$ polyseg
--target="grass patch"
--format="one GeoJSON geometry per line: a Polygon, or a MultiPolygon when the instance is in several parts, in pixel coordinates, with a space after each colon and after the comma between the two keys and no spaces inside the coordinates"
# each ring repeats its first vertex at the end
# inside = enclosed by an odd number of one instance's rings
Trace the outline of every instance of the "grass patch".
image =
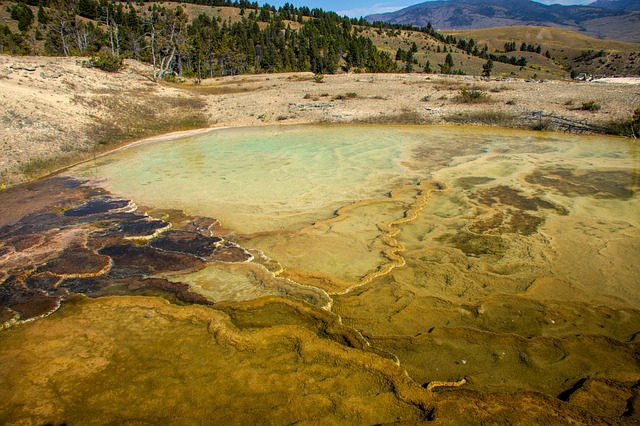
{"type": "Polygon", "coordinates": [[[470,88],[464,87],[461,88],[458,95],[455,100],[462,103],[484,103],[489,102],[490,98],[486,91],[481,90],[475,86],[470,88]]]}
{"type": "Polygon", "coordinates": [[[93,123],[86,131],[86,140],[79,140],[74,146],[62,147],[53,155],[43,158],[34,158],[19,166],[19,172],[30,179],[42,177],[63,168],[139,139],[176,131],[188,130],[206,127],[210,125],[204,114],[206,103],[201,96],[172,97],[131,91],[123,92],[116,90],[104,90],[90,96],[75,95],[70,101],[89,107],[99,115],[93,116],[93,123]]]}
{"type": "Polygon", "coordinates": [[[477,111],[468,111],[445,115],[443,118],[446,122],[458,124],[477,124],[497,126],[508,127],[513,127],[517,120],[517,116],[512,114],[497,110],[481,110],[477,111]]]}
{"type": "Polygon", "coordinates": [[[431,84],[439,90],[457,90],[465,84],[461,81],[452,79],[448,79],[438,79],[432,80],[431,84]]]}
{"type": "Polygon", "coordinates": [[[363,124],[433,124],[434,120],[430,117],[421,115],[419,112],[404,107],[401,111],[393,114],[386,114],[364,118],[355,119],[352,123],[363,124]]]}
{"type": "Polygon", "coordinates": [[[24,115],[17,113],[13,110],[7,110],[0,118],[1,123],[7,126],[14,127],[22,129],[22,128],[35,127],[36,123],[31,116],[24,115]]]}
{"type": "Polygon", "coordinates": [[[106,110],[102,117],[94,117],[94,123],[86,132],[87,141],[76,147],[61,148],[56,155],[45,158],[34,158],[19,167],[19,172],[30,179],[42,177],[68,166],[134,141],[166,133],[208,127],[210,124],[203,113],[206,103],[201,97],[178,98],[152,95],[140,96],[134,100],[133,95],[102,95],[97,99],[89,99],[78,96],[73,101],[90,105],[101,105],[106,110]]]}
{"type": "Polygon", "coordinates": [[[601,109],[601,105],[592,100],[593,101],[583,102],[582,105],[581,110],[595,112],[595,111],[599,111],[601,109]]]}
{"type": "Polygon", "coordinates": [[[120,98],[109,96],[105,99],[101,100],[101,104],[109,106],[106,116],[96,119],[96,124],[88,131],[89,139],[98,145],[107,148],[115,144],[123,144],[135,140],[170,132],[207,127],[208,123],[203,113],[207,104],[202,97],[182,97],[150,96],[145,99],[138,99],[134,102],[122,102],[120,98]]]}
{"type": "Polygon", "coordinates": [[[205,96],[244,93],[251,92],[259,90],[259,87],[246,87],[242,86],[241,82],[229,82],[217,83],[213,85],[205,84],[173,83],[163,82],[164,85],[184,91],[194,95],[200,95],[205,96]]]}
{"type": "MultiPolygon", "coordinates": [[[[235,79],[223,80],[215,83],[222,86],[227,85],[239,85],[253,83],[259,83],[263,81],[262,79],[258,78],[243,78],[239,79],[235,79]]],[[[265,80],[269,80],[268,76],[265,80]]]]}
{"type": "Polygon", "coordinates": [[[288,77],[287,76],[287,80],[292,81],[311,81],[315,80],[313,75],[305,74],[296,74],[288,77]]]}
{"type": "Polygon", "coordinates": [[[619,120],[613,120],[607,123],[602,126],[604,133],[612,135],[624,136],[625,137],[638,137],[640,127],[640,123],[636,122],[635,125],[632,120],[628,119],[621,119],[619,120]]]}
{"type": "Polygon", "coordinates": [[[490,88],[490,92],[495,93],[499,93],[510,90],[514,90],[512,88],[505,86],[499,86],[495,87],[490,88]]]}
{"type": "Polygon", "coordinates": [[[349,92],[345,94],[340,94],[333,97],[333,100],[343,100],[356,98],[358,96],[357,93],[353,92],[349,92]]]}
{"type": "Polygon", "coordinates": [[[54,157],[40,158],[35,158],[26,163],[20,165],[19,168],[20,173],[30,179],[33,179],[45,176],[55,171],[89,158],[86,151],[80,152],[66,152],[54,157]]]}

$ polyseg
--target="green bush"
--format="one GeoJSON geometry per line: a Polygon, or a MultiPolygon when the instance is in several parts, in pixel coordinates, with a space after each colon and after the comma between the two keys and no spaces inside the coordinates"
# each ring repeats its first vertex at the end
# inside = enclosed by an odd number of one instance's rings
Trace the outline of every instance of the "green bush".
{"type": "Polygon", "coordinates": [[[162,78],[166,81],[172,83],[177,83],[178,81],[178,76],[175,72],[171,71],[169,71],[165,73],[162,78]]]}
{"type": "Polygon", "coordinates": [[[605,125],[604,129],[606,133],[636,138],[640,137],[640,106],[634,110],[631,119],[624,119],[620,120],[612,121],[605,125]]]}
{"type": "Polygon", "coordinates": [[[601,109],[601,108],[600,104],[599,104],[594,101],[589,101],[587,102],[583,102],[582,107],[581,109],[587,111],[597,111],[601,109]]]}
{"type": "Polygon", "coordinates": [[[89,60],[87,65],[92,68],[97,68],[107,72],[118,72],[124,68],[124,64],[123,59],[114,55],[109,52],[100,52],[97,57],[93,57],[89,60]]]}
{"type": "Polygon", "coordinates": [[[471,88],[463,87],[460,91],[458,98],[462,103],[476,103],[485,102],[490,98],[485,91],[479,90],[475,88],[471,88]]]}
{"type": "Polygon", "coordinates": [[[464,124],[478,124],[498,126],[511,127],[518,119],[517,115],[499,110],[485,109],[477,111],[467,111],[447,114],[442,117],[447,123],[464,124]]]}

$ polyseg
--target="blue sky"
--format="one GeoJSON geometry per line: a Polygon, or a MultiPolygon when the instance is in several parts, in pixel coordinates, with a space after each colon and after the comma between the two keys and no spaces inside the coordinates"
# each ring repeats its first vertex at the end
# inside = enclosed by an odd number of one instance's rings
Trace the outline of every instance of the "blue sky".
{"type": "MultiPolygon", "coordinates": [[[[368,0],[322,0],[318,1],[304,0],[271,0],[273,1],[258,0],[259,4],[267,3],[278,8],[288,2],[296,7],[305,6],[312,8],[320,8],[326,11],[333,11],[341,15],[346,15],[350,17],[359,17],[374,13],[379,13],[395,11],[412,5],[421,3],[426,0],[402,0],[390,1],[368,0]]],[[[548,4],[587,4],[596,0],[536,0],[541,3],[548,4]]]]}
{"type": "Polygon", "coordinates": [[[403,8],[409,6],[423,2],[424,0],[410,1],[412,0],[382,2],[374,0],[322,0],[318,1],[302,0],[258,0],[259,4],[267,3],[278,8],[288,2],[296,7],[305,6],[312,8],[320,8],[326,11],[333,11],[341,15],[346,15],[350,17],[359,17],[374,13],[381,13],[395,11],[403,8]]]}

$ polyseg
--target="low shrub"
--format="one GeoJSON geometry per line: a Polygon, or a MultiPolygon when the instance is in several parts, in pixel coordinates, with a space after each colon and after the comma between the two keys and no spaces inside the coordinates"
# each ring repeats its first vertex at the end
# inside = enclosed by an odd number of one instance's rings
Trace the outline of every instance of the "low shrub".
{"type": "Polygon", "coordinates": [[[97,68],[107,72],[117,72],[124,69],[124,63],[122,58],[115,55],[109,52],[100,52],[97,57],[92,57],[87,61],[82,64],[87,65],[85,66],[92,68],[97,68]]]}
{"type": "Polygon", "coordinates": [[[351,98],[356,98],[357,96],[357,94],[353,92],[349,92],[345,94],[340,94],[333,97],[334,100],[343,100],[351,98]]]}
{"type": "Polygon", "coordinates": [[[512,90],[512,88],[505,86],[496,86],[498,87],[493,87],[489,90],[493,93],[500,93],[504,91],[511,90],[512,90]]]}
{"type": "Polygon", "coordinates": [[[464,87],[460,89],[459,94],[457,98],[460,102],[465,103],[479,103],[488,101],[489,97],[486,92],[473,87],[471,88],[464,87]]]}
{"type": "Polygon", "coordinates": [[[398,112],[390,114],[384,114],[363,118],[354,119],[352,123],[377,124],[431,124],[435,121],[431,117],[422,115],[417,111],[404,107],[398,112]]]}
{"type": "Polygon", "coordinates": [[[176,73],[172,71],[167,71],[163,76],[164,81],[172,83],[177,83],[178,81],[178,77],[176,73]]]}
{"type": "Polygon", "coordinates": [[[603,126],[604,132],[608,134],[617,135],[636,138],[640,137],[640,107],[635,109],[631,119],[626,119],[611,121],[603,126]]]}
{"type": "Polygon", "coordinates": [[[585,111],[597,111],[601,109],[601,105],[597,103],[594,101],[587,101],[589,102],[584,102],[582,103],[582,107],[581,109],[585,111]]]}
{"type": "Polygon", "coordinates": [[[446,122],[458,124],[478,124],[498,126],[511,127],[517,119],[516,115],[497,110],[483,110],[479,111],[469,111],[449,114],[442,117],[446,122]]]}

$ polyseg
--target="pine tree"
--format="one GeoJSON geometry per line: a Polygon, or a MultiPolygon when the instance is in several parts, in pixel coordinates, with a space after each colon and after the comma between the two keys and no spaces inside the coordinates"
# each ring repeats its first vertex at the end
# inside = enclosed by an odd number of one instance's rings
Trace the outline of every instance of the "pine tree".
{"type": "Polygon", "coordinates": [[[49,16],[47,12],[45,10],[42,5],[42,3],[40,3],[38,7],[37,17],[38,23],[46,27],[49,21],[49,16]]]}
{"type": "Polygon", "coordinates": [[[18,21],[18,29],[23,32],[26,32],[31,26],[34,20],[34,15],[30,8],[29,8],[25,3],[21,2],[16,5],[10,8],[10,18],[18,21]]]}
{"type": "Polygon", "coordinates": [[[453,61],[452,54],[448,53],[445,60],[444,64],[441,64],[441,73],[444,74],[449,74],[453,73],[454,62],[453,61]]]}
{"type": "Polygon", "coordinates": [[[57,55],[62,54],[66,56],[70,56],[72,52],[71,44],[76,21],[74,6],[72,0],[56,0],[50,4],[50,23],[45,44],[46,51],[50,54],[57,55]]]}
{"type": "Polygon", "coordinates": [[[483,66],[482,76],[486,77],[490,77],[494,64],[493,60],[489,59],[488,59],[486,63],[483,66]]]}

